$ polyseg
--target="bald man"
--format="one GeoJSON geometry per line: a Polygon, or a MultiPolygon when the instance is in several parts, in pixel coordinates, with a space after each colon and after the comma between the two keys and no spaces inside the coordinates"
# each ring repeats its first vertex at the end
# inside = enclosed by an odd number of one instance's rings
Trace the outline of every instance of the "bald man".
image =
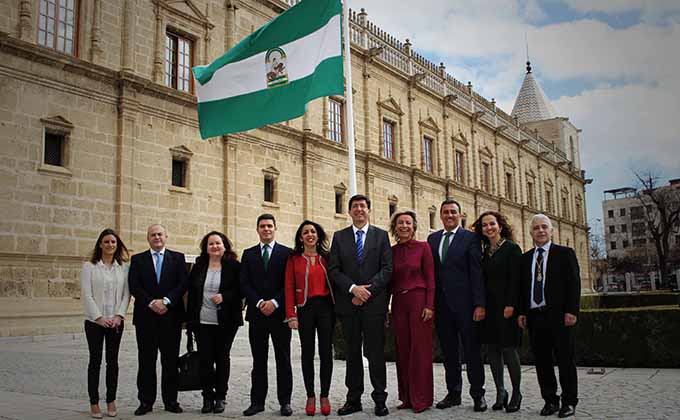
{"type": "Polygon", "coordinates": [[[161,384],[162,397],[165,410],[174,413],[179,413],[183,411],[177,400],[177,364],[181,335],[181,323],[184,318],[183,296],[188,286],[188,276],[184,254],[167,249],[165,245],[168,236],[165,228],[159,224],[150,225],[147,231],[147,240],[151,249],[132,256],[128,280],[131,294],[135,299],[133,321],[135,326],[138,351],[138,368],[137,381],[139,405],[134,415],[143,415],[152,410],[156,397],[156,360],[160,350],[162,371],[161,384]]]}
{"type": "Polygon", "coordinates": [[[574,359],[574,332],[580,305],[580,278],[578,261],[573,249],[552,243],[553,228],[551,220],[543,214],[537,214],[531,220],[531,231],[534,247],[523,255],[521,263],[521,292],[518,322],[521,328],[528,327],[531,347],[535,357],[536,372],[542,397],[546,403],[539,415],[548,416],[559,411],[558,418],[574,416],[578,400],[577,395],[577,375],[574,359]],[[557,360],[560,386],[562,391],[560,408],[560,398],[557,394],[557,382],[554,374],[553,354],[557,360]]]}

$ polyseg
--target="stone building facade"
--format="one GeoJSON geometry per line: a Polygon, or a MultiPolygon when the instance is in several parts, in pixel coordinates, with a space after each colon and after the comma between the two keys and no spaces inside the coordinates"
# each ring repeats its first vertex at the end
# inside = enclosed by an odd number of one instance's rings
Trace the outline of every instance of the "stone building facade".
{"type": "MultiPolygon", "coordinates": [[[[80,319],[78,275],[83,258],[91,251],[98,233],[105,227],[115,227],[133,252],[146,249],[146,226],[160,221],[168,227],[170,247],[195,256],[201,235],[214,228],[225,231],[239,251],[256,242],[255,219],[260,212],[276,214],[280,241],[290,244],[298,223],[306,217],[318,221],[331,232],[349,224],[345,210],[348,197],[347,150],[340,116],[344,98],[323,98],[311,102],[304,117],[254,130],[204,141],[199,138],[195,97],[188,67],[212,61],[238,41],[298,1],[286,0],[0,0],[0,248],[0,336],[71,329],[73,319],[80,319]],[[35,319],[42,319],[44,327],[30,327],[35,319]]],[[[584,179],[578,157],[549,135],[552,126],[571,126],[565,118],[521,122],[446,73],[444,66],[431,63],[414,51],[409,41],[400,42],[368,21],[365,11],[351,13],[352,61],[358,190],[373,199],[372,223],[385,227],[393,210],[414,208],[420,219],[419,238],[440,227],[438,204],[448,196],[460,200],[468,225],[483,211],[491,208],[508,214],[523,248],[531,245],[527,223],[535,212],[546,212],[555,222],[555,241],[574,247],[580,260],[584,285],[589,284],[584,179]]]]}

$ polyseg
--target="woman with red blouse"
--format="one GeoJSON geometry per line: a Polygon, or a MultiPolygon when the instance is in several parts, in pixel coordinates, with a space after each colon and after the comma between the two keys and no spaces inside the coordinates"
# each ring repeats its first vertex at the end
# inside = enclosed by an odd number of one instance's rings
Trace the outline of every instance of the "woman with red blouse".
{"type": "Polygon", "coordinates": [[[307,397],[305,412],[310,416],[315,415],[316,405],[314,375],[315,336],[318,335],[319,345],[321,391],[320,396],[320,410],[323,415],[330,415],[331,407],[328,398],[333,366],[332,343],[335,320],[333,291],[326,269],[328,252],[327,237],[322,227],[313,221],[305,220],[299,227],[295,236],[295,246],[293,254],[289,257],[286,268],[285,293],[286,321],[291,329],[298,329],[301,345],[301,360],[303,376],[307,397]]]}
{"type": "Polygon", "coordinates": [[[401,211],[393,216],[390,226],[390,231],[398,243],[392,247],[393,257],[393,272],[390,287],[392,298],[391,306],[396,348],[396,361],[399,399],[403,402],[397,409],[412,408],[414,412],[419,413],[431,407],[433,400],[432,333],[435,288],[433,256],[427,242],[418,241],[414,239],[417,224],[416,215],[411,211],[401,211]]]}

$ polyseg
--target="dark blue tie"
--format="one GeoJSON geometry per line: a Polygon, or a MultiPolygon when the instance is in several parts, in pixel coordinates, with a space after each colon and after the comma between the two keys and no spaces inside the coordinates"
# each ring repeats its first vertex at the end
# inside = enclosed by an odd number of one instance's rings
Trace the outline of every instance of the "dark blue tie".
{"type": "Polygon", "coordinates": [[[357,230],[356,234],[357,236],[356,244],[357,250],[357,260],[360,266],[363,262],[363,235],[365,233],[361,230],[357,230]]]}

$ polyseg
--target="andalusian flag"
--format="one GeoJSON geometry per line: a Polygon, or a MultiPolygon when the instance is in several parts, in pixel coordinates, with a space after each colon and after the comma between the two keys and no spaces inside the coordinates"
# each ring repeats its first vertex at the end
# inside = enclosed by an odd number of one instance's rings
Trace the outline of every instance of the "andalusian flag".
{"type": "Polygon", "coordinates": [[[342,8],[340,0],[303,0],[244,39],[225,54],[207,66],[198,66],[193,68],[198,99],[198,112],[201,137],[206,138],[255,128],[295,118],[304,114],[307,102],[318,97],[344,94],[343,63],[341,48],[341,14],[342,8]]]}

